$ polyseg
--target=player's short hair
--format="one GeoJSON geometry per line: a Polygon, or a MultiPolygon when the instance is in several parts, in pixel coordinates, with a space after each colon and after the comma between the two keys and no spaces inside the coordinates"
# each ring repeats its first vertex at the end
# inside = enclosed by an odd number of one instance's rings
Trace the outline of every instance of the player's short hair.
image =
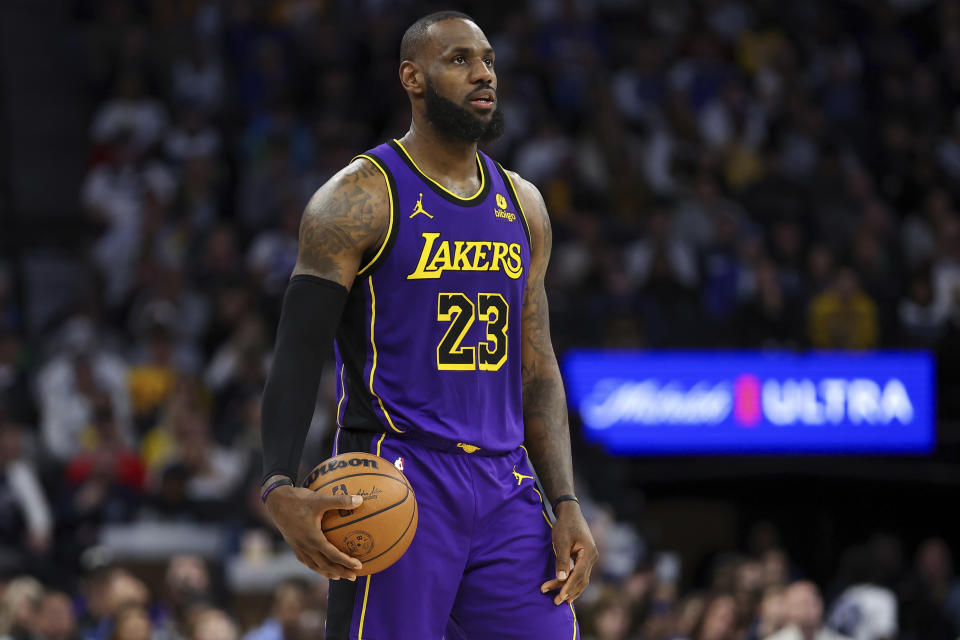
{"type": "Polygon", "coordinates": [[[426,33],[429,27],[435,23],[451,19],[461,19],[475,22],[472,17],[462,12],[453,10],[444,10],[429,14],[417,20],[406,30],[402,38],[400,49],[400,57],[401,61],[413,60],[419,52],[426,40],[426,33]]]}

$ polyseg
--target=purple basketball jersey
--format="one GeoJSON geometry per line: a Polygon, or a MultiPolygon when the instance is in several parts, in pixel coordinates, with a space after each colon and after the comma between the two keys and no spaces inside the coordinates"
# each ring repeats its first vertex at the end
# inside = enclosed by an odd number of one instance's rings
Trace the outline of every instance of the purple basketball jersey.
{"type": "Polygon", "coordinates": [[[391,208],[389,237],[361,268],[350,293],[336,341],[337,426],[348,429],[384,431],[442,449],[460,448],[469,453],[492,454],[513,451],[523,442],[521,382],[521,310],[530,261],[529,232],[513,186],[500,165],[480,152],[476,157],[482,185],[475,195],[461,199],[422,173],[396,139],[359,156],[373,162],[384,175],[390,192],[391,208]]]}

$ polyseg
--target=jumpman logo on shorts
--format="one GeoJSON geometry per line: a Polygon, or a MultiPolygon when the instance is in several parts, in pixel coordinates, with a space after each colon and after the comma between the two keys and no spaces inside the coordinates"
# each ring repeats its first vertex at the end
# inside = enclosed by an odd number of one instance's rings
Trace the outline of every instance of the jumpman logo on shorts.
{"type": "Polygon", "coordinates": [[[512,471],[513,475],[517,480],[517,486],[521,485],[523,479],[534,479],[533,476],[530,476],[519,473],[516,471],[516,467],[515,465],[512,471]]]}
{"type": "Polygon", "coordinates": [[[433,217],[430,213],[426,212],[422,205],[422,193],[420,193],[419,198],[415,206],[413,213],[408,217],[412,218],[421,213],[427,216],[428,218],[433,219],[433,217]]]}

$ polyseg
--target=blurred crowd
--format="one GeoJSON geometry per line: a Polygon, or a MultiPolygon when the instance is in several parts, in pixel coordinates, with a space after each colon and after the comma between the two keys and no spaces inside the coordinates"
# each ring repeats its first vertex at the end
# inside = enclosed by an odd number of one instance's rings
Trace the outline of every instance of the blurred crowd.
{"type": "MultiPolygon", "coordinates": [[[[684,588],[679,559],[671,552],[658,553],[633,565],[612,564],[601,526],[599,538],[602,562],[595,570],[593,583],[576,605],[583,640],[954,640],[960,629],[960,578],[953,572],[951,551],[942,539],[932,537],[919,544],[912,565],[904,562],[902,545],[895,536],[879,533],[844,551],[835,578],[822,588],[805,577],[778,543],[775,527],[758,522],[742,552],[720,551],[709,558],[698,589],[684,588]]],[[[323,577],[285,579],[277,585],[263,614],[232,597],[217,568],[197,555],[179,554],[167,561],[159,580],[150,586],[122,563],[92,562],[74,588],[67,590],[26,575],[0,579],[0,640],[323,640],[328,582],[323,577]]]]}
{"type": "Polygon", "coordinates": [[[942,539],[931,538],[919,544],[913,568],[904,568],[902,546],[896,537],[879,533],[843,552],[835,577],[823,589],[805,577],[779,544],[776,532],[768,523],[756,523],[742,552],[718,552],[709,558],[700,590],[682,591],[677,561],[670,553],[657,555],[618,581],[591,588],[578,610],[585,640],[869,640],[956,638],[960,622],[960,582],[952,572],[950,551],[942,539]]]}
{"type": "MultiPolygon", "coordinates": [[[[396,76],[399,39],[408,24],[436,6],[405,0],[73,0],[73,34],[91,104],[88,164],[78,204],[93,233],[77,239],[86,257],[82,290],[48,294],[69,297],[68,311],[49,326],[28,326],[16,264],[0,264],[0,636],[26,640],[232,640],[242,631],[216,598],[198,597],[191,615],[169,584],[156,594],[122,567],[83,562],[105,526],[145,521],[202,523],[234,531],[224,555],[240,553],[245,529],[273,530],[259,503],[259,405],[284,287],[295,261],[299,216],[311,193],[356,154],[405,131],[410,112],[396,76]]],[[[459,3],[482,25],[495,48],[507,134],[486,151],[541,187],[554,222],[554,249],[548,283],[556,347],[735,347],[857,349],[916,347],[934,350],[942,363],[960,357],[960,12],[958,0],[530,0],[459,3]]],[[[638,534],[601,505],[590,512],[594,526],[609,533],[607,561],[580,612],[588,637],[715,640],[767,637],[789,622],[807,631],[824,623],[855,638],[951,639],[960,635],[960,592],[945,543],[932,539],[918,549],[916,566],[871,575],[870,548],[854,550],[832,586],[807,582],[782,548],[724,555],[708,579],[685,585],[637,541],[638,534]],[[858,616],[876,605],[894,622],[868,633],[858,616]]],[[[258,640],[294,637],[290,611],[299,607],[314,639],[323,599],[312,586],[290,583],[258,640]]],[[[305,458],[316,463],[329,451],[332,389],[323,386],[305,458]]],[[[203,563],[193,558],[168,570],[207,575],[203,563]]],[[[960,372],[941,366],[941,385],[955,385],[960,372]]]]}

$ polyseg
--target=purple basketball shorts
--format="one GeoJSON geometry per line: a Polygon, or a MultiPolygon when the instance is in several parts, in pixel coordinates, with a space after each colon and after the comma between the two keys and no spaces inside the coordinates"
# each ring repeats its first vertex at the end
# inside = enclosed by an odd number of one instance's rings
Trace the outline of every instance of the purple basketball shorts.
{"type": "Polygon", "coordinates": [[[326,631],[326,640],[562,640],[579,639],[575,611],[569,603],[553,605],[555,593],[541,594],[539,585],[555,576],[555,556],[552,549],[551,527],[535,484],[534,475],[523,448],[497,456],[440,451],[380,434],[340,431],[337,452],[369,451],[400,467],[414,488],[420,512],[417,533],[407,552],[395,565],[375,575],[331,582],[326,631]]]}

